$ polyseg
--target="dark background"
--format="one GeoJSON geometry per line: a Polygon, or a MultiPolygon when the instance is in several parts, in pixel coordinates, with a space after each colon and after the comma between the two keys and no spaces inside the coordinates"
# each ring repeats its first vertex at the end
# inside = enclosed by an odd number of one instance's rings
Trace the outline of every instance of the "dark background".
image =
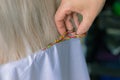
{"type": "Polygon", "coordinates": [[[88,33],[86,38],[85,39],[85,45],[87,46],[86,59],[88,66],[88,67],[90,74],[91,80],[120,80],[120,0],[106,0],[106,3],[102,11],[96,19],[93,24],[88,33]]]}

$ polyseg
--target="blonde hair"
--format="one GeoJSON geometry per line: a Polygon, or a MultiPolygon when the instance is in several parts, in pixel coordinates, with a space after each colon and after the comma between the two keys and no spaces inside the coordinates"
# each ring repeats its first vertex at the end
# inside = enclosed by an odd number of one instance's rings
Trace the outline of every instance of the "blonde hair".
{"type": "Polygon", "coordinates": [[[28,55],[29,54],[34,53],[34,52],[39,50],[42,48],[46,47],[47,45],[48,44],[58,38],[59,35],[56,28],[54,21],[54,16],[56,9],[56,1],[54,0],[0,0],[0,64],[20,59],[28,55]]]}

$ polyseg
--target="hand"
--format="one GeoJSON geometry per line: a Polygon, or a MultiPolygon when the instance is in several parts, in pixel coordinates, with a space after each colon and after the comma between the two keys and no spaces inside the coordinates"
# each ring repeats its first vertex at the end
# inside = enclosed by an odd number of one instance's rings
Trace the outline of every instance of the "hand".
{"type": "Polygon", "coordinates": [[[62,0],[60,5],[55,15],[55,22],[58,30],[61,35],[63,35],[68,29],[68,31],[72,31],[73,29],[72,22],[71,24],[70,19],[73,19],[76,26],[77,26],[77,30],[76,33],[81,35],[82,34],[86,33],[89,29],[94,20],[101,10],[105,2],[105,0],[62,0]],[[77,13],[81,14],[83,18],[81,22],[78,21],[77,13]]]}

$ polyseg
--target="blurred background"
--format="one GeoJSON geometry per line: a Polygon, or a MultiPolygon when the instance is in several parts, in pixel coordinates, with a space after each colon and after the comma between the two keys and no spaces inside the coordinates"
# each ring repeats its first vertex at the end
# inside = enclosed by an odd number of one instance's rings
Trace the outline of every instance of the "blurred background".
{"type": "Polygon", "coordinates": [[[105,5],[103,10],[102,11],[99,15],[94,22],[94,23],[88,33],[87,37],[85,39],[85,47],[86,59],[88,66],[88,67],[90,74],[91,80],[120,80],[120,0],[105,0],[107,1],[105,5]]]}

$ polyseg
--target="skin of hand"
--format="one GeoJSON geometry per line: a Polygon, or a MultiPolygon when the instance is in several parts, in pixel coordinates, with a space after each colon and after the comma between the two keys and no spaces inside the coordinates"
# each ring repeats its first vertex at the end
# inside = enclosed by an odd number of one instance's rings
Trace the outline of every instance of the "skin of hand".
{"type": "Polygon", "coordinates": [[[104,5],[105,1],[106,0],[62,0],[60,5],[55,15],[55,22],[59,33],[62,35],[67,31],[73,31],[73,27],[71,21],[70,23],[70,19],[73,19],[76,26],[77,27],[76,34],[80,34],[79,35],[86,33],[89,29],[97,15],[99,14],[104,5]],[[83,18],[81,22],[79,22],[77,14],[81,14],[83,18]]]}

